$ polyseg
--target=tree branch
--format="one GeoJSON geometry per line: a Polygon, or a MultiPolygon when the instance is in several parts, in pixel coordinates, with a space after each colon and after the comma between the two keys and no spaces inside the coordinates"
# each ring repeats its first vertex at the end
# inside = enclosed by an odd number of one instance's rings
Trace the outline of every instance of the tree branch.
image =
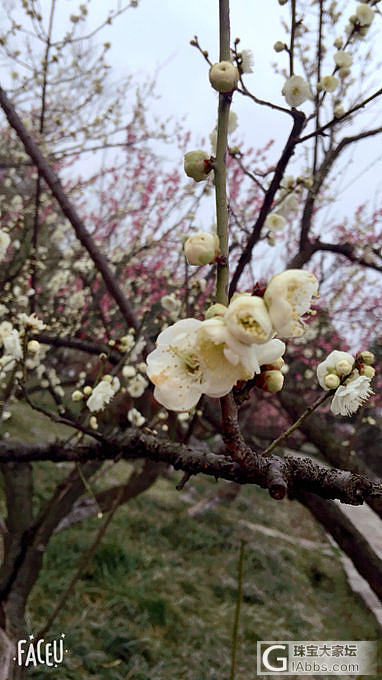
{"type": "Polygon", "coordinates": [[[130,427],[119,440],[110,441],[106,444],[93,444],[81,447],[65,448],[60,444],[37,445],[29,445],[13,443],[0,443],[0,461],[34,461],[39,460],[88,462],[123,458],[127,460],[146,458],[152,461],[170,463],[176,470],[180,469],[193,475],[201,473],[214,477],[234,481],[240,484],[255,484],[268,489],[271,495],[279,499],[287,492],[295,495],[299,489],[316,493],[325,498],[336,498],[344,502],[355,505],[362,504],[367,497],[382,496],[382,484],[370,481],[365,477],[338,469],[329,469],[314,463],[310,459],[290,456],[283,458],[274,455],[264,456],[248,449],[248,455],[238,462],[227,456],[208,453],[149,434],[130,427]],[[280,496],[280,486],[284,486],[284,493],[280,496]]]}
{"type": "Polygon", "coordinates": [[[97,269],[102,275],[105,285],[110,294],[117,304],[128,327],[138,328],[138,321],[132,308],[121,289],[110,268],[106,258],[99,250],[74,207],[69,200],[58,177],[41,152],[30,134],[27,130],[7,96],[4,90],[0,87],[0,104],[10,124],[15,130],[23,144],[26,152],[32,159],[41,175],[51,190],[65,215],[73,227],[77,237],[92,259],[97,269]]]}

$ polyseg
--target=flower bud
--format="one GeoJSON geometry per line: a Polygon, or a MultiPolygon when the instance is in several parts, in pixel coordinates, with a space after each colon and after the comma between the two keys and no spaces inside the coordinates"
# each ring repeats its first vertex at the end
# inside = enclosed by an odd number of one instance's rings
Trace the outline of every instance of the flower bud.
{"type": "Polygon", "coordinates": [[[230,92],[236,88],[239,78],[239,73],[237,67],[233,65],[230,61],[222,61],[211,66],[209,73],[209,79],[213,88],[219,92],[223,93],[230,92]]]}
{"type": "Polygon", "coordinates": [[[338,70],[338,76],[343,80],[349,76],[351,72],[351,69],[347,67],[343,67],[338,70]]]}
{"type": "Polygon", "coordinates": [[[334,117],[339,118],[340,118],[345,114],[345,110],[343,106],[341,105],[337,105],[334,107],[333,114],[334,112],[334,117]]]}
{"type": "Polygon", "coordinates": [[[356,9],[356,16],[361,26],[369,27],[372,22],[374,18],[374,10],[366,3],[360,3],[356,9]]]}
{"type": "Polygon", "coordinates": [[[336,363],[335,369],[338,376],[342,377],[343,376],[348,375],[351,373],[353,366],[348,360],[344,359],[342,359],[336,363]]]}
{"type": "Polygon", "coordinates": [[[105,374],[102,379],[104,381],[109,383],[110,385],[113,381],[113,377],[109,374],[105,374]]]}
{"type": "Polygon", "coordinates": [[[341,37],[337,37],[332,45],[338,49],[341,49],[342,45],[343,42],[341,37]]]}
{"type": "Polygon", "coordinates": [[[95,417],[94,415],[90,417],[89,424],[91,428],[91,429],[96,430],[98,429],[98,422],[96,416],[95,417]]]}
{"type": "Polygon", "coordinates": [[[260,384],[262,389],[270,393],[275,393],[281,390],[283,386],[284,382],[284,377],[280,370],[268,370],[261,373],[260,378],[260,384]]]}
{"type": "Polygon", "coordinates": [[[209,154],[202,150],[195,150],[186,153],[184,157],[184,169],[187,176],[198,182],[206,179],[209,172],[210,172],[211,168],[209,161],[210,157],[209,154]]]}
{"type": "Polygon", "coordinates": [[[71,397],[73,402],[77,402],[83,399],[83,395],[81,391],[77,390],[72,393],[72,397],[71,397]]]}
{"type": "Polygon", "coordinates": [[[279,53],[283,51],[284,51],[285,47],[285,43],[283,43],[283,42],[279,40],[275,42],[273,48],[275,52],[279,53]]]}
{"type": "Polygon", "coordinates": [[[83,388],[83,391],[86,396],[89,396],[91,394],[93,390],[91,386],[88,385],[83,388]]]}
{"type": "Polygon", "coordinates": [[[375,355],[371,352],[366,350],[367,351],[362,351],[359,356],[363,363],[368,365],[372,365],[374,363],[375,359],[375,355]]]}
{"type": "Polygon", "coordinates": [[[339,81],[336,77],[331,75],[326,75],[328,76],[323,76],[320,80],[317,86],[317,89],[323,90],[326,92],[331,93],[335,91],[338,86],[339,81]]]}
{"type": "Polygon", "coordinates": [[[35,340],[32,340],[28,342],[27,347],[28,351],[32,353],[36,353],[39,351],[40,347],[40,346],[39,342],[35,340]]]}
{"type": "Polygon", "coordinates": [[[189,264],[195,266],[201,266],[213,262],[219,252],[219,237],[215,234],[204,232],[200,232],[193,235],[187,239],[184,245],[184,253],[189,264]]]}
{"type": "Polygon", "coordinates": [[[206,310],[205,315],[205,319],[209,319],[217,317],[224,317],[225,314],[227,310],[227,307],[222,304],[218,303],[212,305],[206,310]]]}
{"type": "Polygon", "coordinates": [[[333,374],[329,374],[325,377],[324,381],[325,385],[329,390],[336,389],[340,384],[340,379],[337,375],[333,374]]]}
{"type": "Polygon", "coordinates": [[[364,364],[360,370],[360,374],[364,376],[365,376],[371,380],[375,375],[376,372],[374,368],[370,365],[366,365],[368,364],[365,365],[364,364]]]}

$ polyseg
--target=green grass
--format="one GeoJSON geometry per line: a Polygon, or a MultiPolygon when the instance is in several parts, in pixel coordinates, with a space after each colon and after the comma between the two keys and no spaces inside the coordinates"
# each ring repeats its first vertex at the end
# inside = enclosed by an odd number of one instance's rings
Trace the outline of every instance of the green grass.
{"type": "MultiPolygon", "coordinates": [[[[188,517],[186,498],[192,488],[195,503],[218,487],[214,481],[203,477],[192,478],[182,495],[174,489],[180,473],[173,479],[161,479],[146,493],[118,510],[104,539],[76,585],[74,593],[57,619],[47,641],[65,632],[68,653],[59,671],[41,666],[28,670],[27,677],[41,680],[49,676],[66,680],[229,680],[231,641],[237,590],[237,568],[241,538],[246,541],[236,680],[255,680],[256,676],[256,640],[375,640],[380,638],[380,631],[371,613],[349,587],[339,557],[339,551],[329,545],[322,530],[306,509],[296,502],[275,502],[259,487],[245,487],[231,505],[221,505],[199,518],[188,517]],[[275,530],[282,536],[267,536],[255,529],[256,524],[275,530]],[[314,542],[305,548],[298,542],[302,539],[314,542]]],[[[27,615],[28,632],[38,632],[73,575],[80,557],[93,540],[101,521],[95,517],[54,536],[44,556],[44,568],[30,598],[27,615]]],[[[16,404],[12,407],[13,417],[2,426],[12,437],[33,442],[70,436],[70,429],[52,423],[25,405],[16,404]]],[[[35,464],[36,506],[48,497],[55,483],[66,474],[70,465],[35,464]]],[[[120,461],[94,483],[99,490],[127,478],[132,467],[120,461]]]]}
{"type": "MultiPolygon", "coordinates": [[[[276,503],[260,488],[245,488],[233,504],[219,507],[200,518],[190,518],[173,480],[160,480],[149,492],[118,510],[106,537],[78,582],[73,596],[54,625],[53,636],[65,632],[69,653],[60,669],[60,679],[151,680],[228,680],[231,638],[237,588],[237,565],[241,537],[247,541],[244,568],[243,599],[240,622],[237,680],[251,680],[256,677],[256,640],[282,640],[379,639],[379,631],[373,617],[359,598],[350,591],[336,550],[325,543],[325,536],[306,510],[295,502],[276,503]],[[239,523],[243,519],[248,522],[264,524],[296,538],[296,544],[250,530],[239,523]],[[306,538],[318,544],[309,549],[298,544],[298,538],[306,538]]],[[[45,555],[45,568],[33,592],[28,613],[29,627],[35,631],[41,626],[70,578],[81,553],[90,545],[100,521],[93,519],[55,535],[45,555]]],[[[200,495],[211,492],[216,483],[198,478],[190,483],[200,495]]],[[[51,672],[41,667],[29,672],[30,678],[45,678],[51,672]]],[[[128,470],[123,462],[113,474],[120,479],[128,470]]]]}

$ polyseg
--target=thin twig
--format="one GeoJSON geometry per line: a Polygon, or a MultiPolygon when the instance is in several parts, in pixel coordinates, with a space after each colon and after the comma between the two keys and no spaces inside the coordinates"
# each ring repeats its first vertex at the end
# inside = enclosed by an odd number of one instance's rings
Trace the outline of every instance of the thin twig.
{"type": "Polygon", "coordinates": [[[270,444],[262,453],[263,456],[267,456],[278,444],[286,438],[302,424],[305,420],[311,413],[328,399],[333,393],[331,390],[330,392],[326,392],[317,399],[314,403],[310,405],[302,415],[283,433],[270,444]]]}
{"type": "Polygon", "coordinates": [[[65,604],[72,592],[76,583],[80,576],[84,568],[88,565],[105,533],[118,507],[124,491],[124,487],[122,486],[107,516],[105,521],[97,533],[95,538],[89,549],[83,554],[79,562],[78,567],[70,582],[62,595],[53,611],[48,618],[46,623],[37,636],[36,641],[42,639],[50,629],[57,616],[65,604]]]}

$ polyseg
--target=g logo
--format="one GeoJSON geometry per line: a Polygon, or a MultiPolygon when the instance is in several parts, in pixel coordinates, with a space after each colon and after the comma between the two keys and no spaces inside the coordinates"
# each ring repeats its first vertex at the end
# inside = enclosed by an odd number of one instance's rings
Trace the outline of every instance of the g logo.
{"type": "Polygon", "coordinates": [[[270,674],[282,672],[286,672],[288,669],[288,646],[287,644],[259,642],[258,645],[258,653],[257,657],[258,661],[258,666],[257,670],[258,674],[270,674]]]}

